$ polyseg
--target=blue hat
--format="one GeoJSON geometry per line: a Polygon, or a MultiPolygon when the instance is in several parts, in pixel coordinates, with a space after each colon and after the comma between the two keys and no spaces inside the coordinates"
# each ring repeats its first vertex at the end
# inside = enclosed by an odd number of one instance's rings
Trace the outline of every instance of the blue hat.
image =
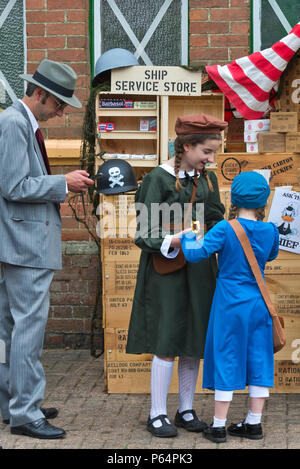
{"type": "Polygon", "coordinates": [[[247,172],[242,172],[234,178],[231,188],[231,200],[232,204],[238,207],[249,208],[259,208],[265,206],[268,198],[270,194],[270,188],[264,176],[254,171],[249,171],[247,172]]]}

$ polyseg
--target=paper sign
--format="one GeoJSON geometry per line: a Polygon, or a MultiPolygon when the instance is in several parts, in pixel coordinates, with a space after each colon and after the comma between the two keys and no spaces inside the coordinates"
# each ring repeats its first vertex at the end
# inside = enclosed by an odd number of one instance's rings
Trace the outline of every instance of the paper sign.
{"type": "Polygon", "coordinates": [[[300,254],[300,192],[290,191],[290,187],[277,187],[275,191],[268,219],[269,222],[273,222],[278,227],[280,242],[280,249],[295,253],[300,254]]]}
{"type": "Polygon", "coordinates": [[[120,94],[124,93],[128,94],[157,95],[163,95],[200,96],[202,88],[202,76],[201,72],[193,72],[182,67],[164,66],[134,66],[121,68],[112,69],[111,74],[111,92],[120,94]]]}

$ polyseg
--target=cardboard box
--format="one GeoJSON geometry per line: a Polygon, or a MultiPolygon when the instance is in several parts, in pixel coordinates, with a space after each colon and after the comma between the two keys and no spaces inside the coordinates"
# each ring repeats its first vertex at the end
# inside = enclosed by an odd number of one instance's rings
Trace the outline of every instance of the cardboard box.
{"type": "Polygon", "coordinates": [[[286,145],[285,134],[283,133],[267,132],[263,132],[258,134],[258,152],[261,153],[271,152],[276,153],[284,153],[286,150],[286,145]]]}
{"type": "Polygon", "coordinates": [[[267,169],[271,170],[270,188],[273,188],[277,186],[285,186],[289,185],[294,186],[294,190],[299,190],[298,169],[300,166],[300,153],[271,153],[262,154],[240,153],[219,153],[217,159],[217,175],[220,188],[230,187],[234,178],[243,171],[251,171],[261,169],[267,169]]]}
{"type": "Polygon", "coordinates": [[[246,149],[247,153],[258,153],[258,143],[256,142],[252,143],[246,143],[246,149]]]}
{"type": "Polygon", "coordinates": [[[263,131],[250,131],[244,132],[244,142],[249,143],[256,143],[258,140],[258,134],[262,132],[265,132],[265,130],[261,130],[263,131]]]}
{"type": "Polygon", "coordinates": [[[273,132],[297,132],[298,128],[298,113],[296,112],[272,112],[270,115],[270,131],[273,132]]]}
{"type": "Polygon", "coordinates": [[[300,153],[300,132],[296,132],[294,133],[287,133],[286,136],[286,151],[289,152],[300,153]]]}

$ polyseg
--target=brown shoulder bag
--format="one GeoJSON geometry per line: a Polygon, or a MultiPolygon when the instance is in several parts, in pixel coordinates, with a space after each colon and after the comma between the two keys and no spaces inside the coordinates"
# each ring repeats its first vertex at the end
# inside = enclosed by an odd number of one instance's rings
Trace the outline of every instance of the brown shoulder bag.
{"type": "Polygon", "coordinates": [[[284,322],[283,318],[277,315],[275,308],[271,300],[267,287],[265,283],[259,267],[254,253],[246,233],[239,221],[235,219],[229,221],[244,250],[246,256],[259,287],[264,300],[272,318],[273,326],[273,347],[274,353],[278,352],[284,347],[286,343],[286,339],[284,330],[284,322]]]}
{"type": "MultiPolygon", "coordinates": [[[[177,256],[173,258],[168,258],[160,254],[153,253],[152,258],[154,269],[161,275],[166,275],[179,270],[185,266],[186,260],[182,250],[180,246],[177,256]]],[[[188,219],[196,194],[198,181],[197,172],[195,171],[194,179],[193,190],[191,198],[187,212],[185,218],[184,223],[184,227],[188,219]]],[[[170,229],[175,229],[174,225],[170,225],[170,229]]],[[[179,231],[182,230],[182,226],[177,228],[179,231]]]]}

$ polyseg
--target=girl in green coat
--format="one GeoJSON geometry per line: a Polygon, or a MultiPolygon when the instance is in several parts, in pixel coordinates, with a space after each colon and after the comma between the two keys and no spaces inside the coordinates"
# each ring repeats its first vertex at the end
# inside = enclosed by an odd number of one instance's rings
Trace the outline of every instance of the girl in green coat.
{"type": "Polygon", "coordinates": [[[177,430],[170,422],[167,416],[167,396],[172,376],[175,357],[179,357],[178,364],[179,386],[179,407],[175,417],[175,425],[190,431],[201,432],[207,424],[199,420],[193,408],[193,400],[199,369],[200,358],[203,358],[206,332],[217,272],[215,255],[196,264],[187,263],[179,270],[163,275],[156,270],[153,263],[153,254],[159,254],[163,259],[180,256],[180,240],[186,207],[190,202],[194,191],[194,201],[191,212],[192,219],[196,220],[204,207],[203,216],[207,231],[223,218],[224,208],[220,201],[217,179],[214,173],[206,170],[205,165],[212,162],[221,142],[221,132],[228,124],[209,115],[200,114],[180,117],[176,120],[175,156],[146,175],[136,194],[137,226],[135,242],[142,250],[128,334],[127,353],[134,354],[149,353],[154,355],[151,374],[151,409],[146,428],[157,437],[176,436],[177,430]],[[169,219],[169,232],[164,227],[165,218],[169,219]],[[177,220],[180,220],[180,230],[176,229],[177,220]],[[173,224],[174,230],[170,229],[173,224]]]}

